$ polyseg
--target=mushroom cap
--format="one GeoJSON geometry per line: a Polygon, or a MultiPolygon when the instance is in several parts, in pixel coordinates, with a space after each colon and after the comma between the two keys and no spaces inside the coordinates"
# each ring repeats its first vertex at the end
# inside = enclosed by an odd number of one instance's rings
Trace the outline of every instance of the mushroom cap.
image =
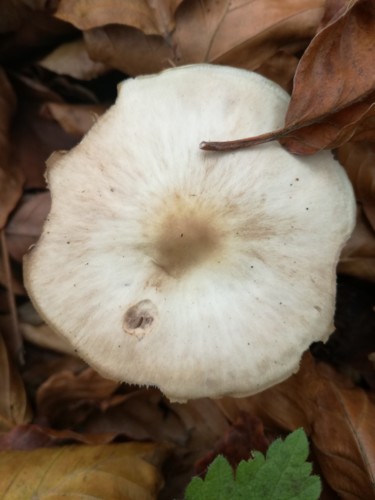
{"type": "Polygon", "coordinates": [[[47,173],[52,196],[52,208],[40,239],[25,258],[25,283],[33,303],[46,322],[71,342],[78,353],[105,376],[130,383],[158,386],[172,401],[202,397],[241,396],[250,395],[282,381],[298,369],[301,356],[313,341],[326,340],[331,332],[335,304],[336,266],[341,249],[354,227],[355,205],[351,185],[343,169],[327,151],[303,158],[291,155],[276,142],[225,154],[199,150],[201,140],[228,140],[260,134],[282,127],[289,99],[281,87],[257,74],[239,69],[209,65],[194,65],[171,69],[156,75],[128,79],[121,85],[115,105],[99,119],[79,145],[53,162],[47,173]]]}

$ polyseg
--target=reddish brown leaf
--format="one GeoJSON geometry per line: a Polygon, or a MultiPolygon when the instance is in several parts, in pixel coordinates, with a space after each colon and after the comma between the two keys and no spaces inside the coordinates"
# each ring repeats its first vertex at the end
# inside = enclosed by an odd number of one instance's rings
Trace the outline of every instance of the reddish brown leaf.
{"type": "Polygon", "coordinates": [[[290,431],[302,426],[310,436],[314,450],[325,478],[331,487],[345,500],[373,498],[375,489],[375,446],[373,438],[375,431],[375,403],[371,396],[359,388],[355,388],[344,378],[340,376],[330,367],[323,363],[317,364],[310,355],[306,355],[298,373],[279,385],[252,397],[236,400],[225,399],[218,402],[230,418],[234,419],[240,410],[252,412],[260,417],[264,422],[274,428],[290,431]]]}
{"type": "Polygon", "coordinates": [[[238,0],[229,2],[228,0],[192,0],[182,3],[176,14],[176,28],[166,40],[156,36],[148,36],[136,29],[123,26],[113,25],[87,31],[84,35],[89,54],[95,60],[100,61],[109,66],[133,75],[156,72],[168,67],[191,63],[210,62],[254,69],[261,65],[276,53],[287,46],[291,46],[314,35],[323,13],[324,0],[291,0],[281,2],[277,0],[238,0]]]}
{"type": "Polygon", "coordinates": [[[234,469],[242,460],[248,460],[251,456],[251,452],[255,450],[264,453],[266,452],[270,443],[264,434],[264,428],[260,419],[245,412],[241,412],[240,416],[236,420],[232,426],[226,431],[224,435],[219,441],[215,443],[214,449],[208,453],[196,463],[195,468],[196,474],[200,475],[204,474],[211,463],[219,454],[225,456],[234,469]]]}
{"type": "Polygon", "coordinates": [[[142,31],[146,34],[167,36],[174,29],[174,22],[173,17],[176,10],[182,0],[138,0],[135,2],[131,0],[60,0],[56,11],[55,16],[60,19],[71,23],[81,30],[85,30],[110,24],[122,24],[134,27],[142,31]]]}

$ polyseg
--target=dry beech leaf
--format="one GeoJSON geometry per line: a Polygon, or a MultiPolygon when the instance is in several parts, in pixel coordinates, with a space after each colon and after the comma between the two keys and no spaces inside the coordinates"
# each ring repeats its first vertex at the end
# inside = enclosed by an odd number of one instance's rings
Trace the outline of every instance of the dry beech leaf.
{"type": "Polygon", "coordinates": [[[67,370],[59,372],[53,375],[40,386],[37,392],[36,400],[37,410],[37,416],[47,421],[51,426],[59,428],[67,428],[72,427],[83,421],[96,408],[109,404],[114,393],[120,384],[114,381],[106,379],[90,368],[89,368],[77,374],[67,370]]]}
{"type": "Polygon", "coordinates": [[[375,404],[370,395],[361,389],[348,386],[349,382],[334,371],[330,366],[323,363],[316,363],[310,354],[306,354],[299,372],[284,382],[252,397],[236,400],[227,398],[216,402],[230,420],[234,420],[242,409],[260,417],[264,423],[275,428],[291,431],[299,427],[304,427],[312,441],[313,450],[316,456],[325,479],[343,500],[361,499],[366,500],[374,497],[375,487],[375,445],[373,437],[375,433],[375,404]]]}
{"type": "Polygon", "coordinates": [[[312,37],[315,33],[323,13],[324,0],[290,0],[281,2],[277,0],[205,0],[191,0],[182,4],[176,13],[176,28],[167,39],[156,36],[148,36],[139,30],[124,26],[113,25],[86,31],[84,36],[89,54],[93,59],[132,75],[156,72],[168,67],[192,63],[209,62],[256,69],[286,45],[312,37]]]}
{"type": "Polygon", "coordinates": [[[17,425],[27,423],[31,418],[31,413],[29,408],[25,391],[22,380],[19,374],[10,359],[2,337],[0,336],[0,432],[5,432],[17,425]]]}
{"type": "Polygon", "coordinates": [[[375,131],[375,74],[373,70],[373,36],[375,29],[375,3],[371,0],[357,0],[349,3],[346,9],[340,10],[341,15],[321,30],[312,41],[300,60],[294,79],[294,87],[290,104],[283,129],[256,137],[227,142],[204,145],[204,149],[225,150],[232,150],[278,140],[291,152],[297,154],[311,154],[323,149],[333,149],[347,142],[353,137],[362,135],[369,130],[375,131]]]}
{"type": "Polygon", "coordinates": [[[318,33],[303,55],[294,78],[294,87],[291,101],[285,121],[285,128],[293,130],[281,143],[290,151],[297,154],[311,154],[324,148],[333,149],[345,143],[368,126],[368,118],[375,116],[375,74],[373,70],[373,36],[375,28],[375,3],[371,0],[357,0],[349,3],[347,7],[341,10],[342,14],[318,33]]]}
{"type": "Polygon", "coordinates": [[[0,489],[4,499],[56,499],[68,497],[76,499],[125,499],[150,500],[155,499],[163,484],[162,477],[158,469],[166,457],[166,448],[160,445],[143,443],[126,443],[95,446],[74,445],[28,451],[14,451],[0,452],[0,489]]]}
{"type": "Polygon", "coordinates": [[[85,30],[110,24],[122,24],[136,28],[147,34],[167,36],[174,28],[174,15],[177,8],[180,4],[182,0],[98,0],[59,0],[57,9],[54,15],[61,20],[69,22],[81,30],[85,30]]]}
{"type": "Polygon", "coordinates": [[[338,272],[351,275],[360,278],[373,281],[375,282],[375,235],[374,230],[370,225],[361,208],[359,207],[356,226],[351,236],[342,251],[338,268],[338,272]]]}
{"type": "Polygon", "coordinates": [[[12,258],[21,263],[24,255],[30,246],[36,242],[41,233],[44,222],[49,212],[51,204],[50,192],[44,192],[35,194],[25,195],[22,199],[21,203],[15,212],[9,220],[6,229],[6,234],[8,250],[12,258]]]}
{"type": "Polygon", "coordinates": [[[88,55],[83,39],[80,39],[69,42],[60,45],[37,63],[44,68],[57,74],[65,75],[82,80],[90,80],[106,73],[107,69],[105,65],[99,62],[92,61],[88,55]]]}
{"type": "Polygon", "coordinates": [[[21,196],[23,179],[22,175],[18,169],[14,167],[11,163],[10,130],[11,124],[16,108],[16,96],[3,70],[0,67],[0,159],[0,230],[4,227],[9,214],[13,209],[21,196]]]}
{"type": "Polygon", "coordinates": [[[41,109],[41,116],[56,120],[63,129],[67,133],[80,139],[94,124],[99,116],[105,112],[108,106],[101,104],[83,105],[59,103],[46,103],[41,109]]]}

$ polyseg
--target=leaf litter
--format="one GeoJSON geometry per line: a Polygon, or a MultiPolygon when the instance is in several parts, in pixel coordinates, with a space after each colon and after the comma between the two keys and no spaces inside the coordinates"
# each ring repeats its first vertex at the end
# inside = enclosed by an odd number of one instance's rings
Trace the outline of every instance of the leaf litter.
{"type": "Polygon", "coordinates": [[[314,467],[323,477],[323,498],[375,498],[374,389],[375,226],[374,113],[375,79],[373,67],[373,35],[375,28],[375,8],[372,0],[287,0],[237,0],[166,0],[134,2],[94,2],[61,0],[56,2],[10,2],[1,6],[0,141],[2,160],[0,167],[0,216],[9,259],[10,277],[0,267],[0,331],[6,342],[1,341],[0,430],[0,466],[3,492],[21,468],[28,484],[14,484],[13,495],[91,493],[99,481],[103,499],[118,487],[118,498],[156,498],[161,488],[160,499],[182,498],[185,487],[194,473],[202,473],[219,452],[227,456],[232,465],[249,456],[252,449],[265,453],[273,440],[303,426],[310,440],[314,467]],[[116,85],[129,75],[152,73],[173,66],[203,62],[226,64],[258,71],[283,86],[292,96],[284,129],[259,140],[278,140],[294,154],[310,154],[332,147],[351,178],[358,204],[358,223],[340,258],[335,333],[326,345],[315,345],[303,361],[299,372],[283,383],[255,396],[240,399],[200,400],[173,405],[155,389],[142,389],[105,380],[63,347],[42,321],[26,311],[28,302],[22,283],[21,260],[28,247],[37,240],[50,203],[44,177],[46,159],[56,150],[67,150],[75,145],[103,111],[114,101],[116,85]],[[25,366],[18,366],[12,342],[15,314],[25,338],[25,366]],[[57,466],[37,485],[34,463],[48,464],[56,456],[57,466]],[[76,478],[71,473],[80,456],[82,461],[76,478]],[[99,464],[108,459],[113,466],[109,472],[99,464]]]}

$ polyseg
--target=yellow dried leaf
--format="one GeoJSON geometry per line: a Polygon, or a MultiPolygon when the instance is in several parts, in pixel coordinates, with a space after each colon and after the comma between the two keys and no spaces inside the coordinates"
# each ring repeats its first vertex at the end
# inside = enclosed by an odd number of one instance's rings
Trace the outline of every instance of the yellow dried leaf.
{"type": "Polygon", "coordinates": [[[83,499],[150,500],[155,498],[163,484],[163,480],[158,469],[166,455],[166,449],[157,444],[139,443],[126,443],[97,446],[76,445],[53,448],[39,449],[31,451],[9,451],[0,453],[0,488],[3,500],[26,500],[35,498],[53,500],[61,499],[66,496],[76,500],[83,499]]]}

